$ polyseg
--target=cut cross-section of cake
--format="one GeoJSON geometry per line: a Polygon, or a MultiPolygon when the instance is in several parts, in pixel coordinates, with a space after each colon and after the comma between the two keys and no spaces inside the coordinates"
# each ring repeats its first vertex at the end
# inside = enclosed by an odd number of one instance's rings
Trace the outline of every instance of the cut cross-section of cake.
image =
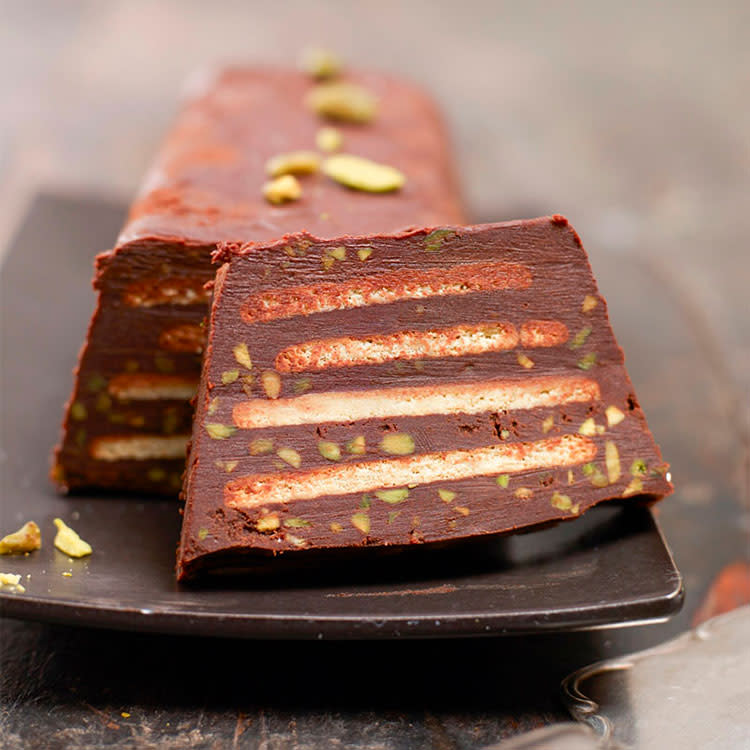
{"type": "Polygon", "coordinates": [[[672,491],[667,470],[641,411],[580,240],[563,216],[507,223],[433,229],[326,241],[301,233],[276,243],[223,247],[215,257],[224,262],[217,275],[184,494],[186,503],[178,564],[178,576],[184,580],[202,571],[241,569],[256,555],[302,555],[306,551],[441,542],[509,531],[576,517],[601,500],[659,498],[672,491]]]}
{"type": "MultiPolygon", "coordinates": [[[[220,241],[271,242],[303,228],[323,237],[397,230],[417,224],[464,221],[446,130],[431,99],[412,85],[385,75],[357,71],[339,75],[334,83],[321,83],[299,71],[268,68],[233,68],[206,75],[189,87],[189,96],[155,160],[114,248],[98,257],[94,285],[99,297],[79,362],[51,475],[61,489],[93,487],[176,495],[180,490],[192,415],[191,399],[196,392],[205,337],[203,326],[209,295],[204,286],[216,273],[209,257],[220,241]],[[396,170],[407,180],[392,184],[392,193],[347,188],[318,168],[326,153],[315,153],[322,127],[331,130],[327,106],[338,105],[335,124],[336,148],[396,170]],[[272,178],[300,183],[295,200],[280,203],[264,186],[272,178]],[[367,122],[340,107],[366,102],[367,122]]],[[[324,262],[336,264],[337,249],[324,262]]],[[[282,261],[292,266],[294,258],[286,255],[282,261]]],[[[473,273],[481,285],[481,268],[473,273]]]]}

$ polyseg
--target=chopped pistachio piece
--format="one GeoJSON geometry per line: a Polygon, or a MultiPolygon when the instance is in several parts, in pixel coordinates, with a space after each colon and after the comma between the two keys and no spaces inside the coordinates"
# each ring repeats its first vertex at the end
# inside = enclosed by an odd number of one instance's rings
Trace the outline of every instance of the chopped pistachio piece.
{"type": "Polygon", "coordinates": [[[205,426],[210,437],[214,439],[226,439],[232,436],[236,431],[236,427],[219,423],[207,423],[205,426]]]}
{"type": "Polygon", "coordinates": [[[310,174],[314,173],[319,169],[320,163],[320,158],[316,152],[312,151],[295,151],[277,155],[268,160],[265,166],[267,174],[273,178],[277,178],[286,175],[293,175],[310,174]]]}
{"type": "Polygon", "coordinates": [[[592,327],[586,326],[576,333],[572,341],[570,342],[569,347],[571,350],[575,350],[581,348],[585,343],[592,331],[592,327]]]}
{"type": "Polygon", "coordinates": [[[378,193],[389,192],[400,189],[406,182],[405,176],[398,170],[390,166],[374,162],[365,158],[349,154],[339,154],[329,157],[323,162],[322,171],[330,178],[352,189],[368,192],[378,193]]]}
{"type": "Polygon", "coordinates": [[[215,397],[211,399],[207,408],[207,415],[213,415],[216,411],[218,407],[219,403],[219,397],[215,397]]]}
{"type": "Polygon", "coordinates": [[[149,480],[156,482],[163,481],[166,477],[166,472],[163,468],[157,467],[153,467],[147,472],[147,476],[149,480]]]}
{"type": "Polygon", "coordinates": [[[343,531],[343,527],[340,523],[336,522],[331,522],[329,526],[330,529],[332,533],[339,533],[343,531]]]}
{"type": "Polygon", "coordinates": [[[506,429],[502,429],[500,433],[500,436],[502,440],[507,440],[510,436],[510,431],[506,429]]]}
{"type": "Polygon", "coordinates": [[[304,51],[300,61],[300,66],[303,71],[318,79],[330,78],[339,74],[342,66],[341,61],[336,54],[328,50],[320,48],[311,48],[304,51]]]}
{"type": "Polygon", "coordinates": [[[80,558],[91,554],[93,550],[91,546],[81,538],[73,529],[68,526],[59,518],[55,518],[53,522],[58,530],[54,540],[54,546],[69,557],[80,558]]]}
{"type": "Polygon", "coordinates": [[[370,519],[368,514],[364,512],[354,513],[350,520],[353,526],[366,535],[370,532],[371,524],[370,519]]]}
{"type": "Polygon", "coordinates": [[[503,474],[496,477],[496,482],[499,486],[506,489],[509,485],[510,478],[508,474],[503,474]]]}
{"type": "Polygon", "coordinates": [[[221,376],[222,384],[227,385],[233,383],[238,379],[240,374],[238,369],[234,369],[232,370],[228,370],[223,372],[221,376]]]}
{"type": "Polygon", "coordinates": [[[533,360],[523,353],[519,352],[517,355],[517,363],[526,369],[530,369],[533,368],[535,364],[533,360]]]}
{"type": "Polygon", "coordinates": [[[266,182],[263,188],[263,194],[267,201],[276,205],[291,201],[298,200],[302,194],[302,189],[300,183],[293,175],[286,174],[266,182]]]}
{"type": "Polygon", "coordinates": [[[21,554],[34,551],[41,548],[41,535],[39,527],[34,521],[29,521],[18,530],[3,537],[0,541],[0,554],[6,555],[15,554],[21,554]]]}
{"type": "Polygon", "coordinates": [[[301,466],[302,460],[300,455],[294,448],[283,447],[276,450],[276,455],[286,463],[295,468],[299,468],[301,466]]]}
{"type": "Polygon", "coordinates": [[[252,441],[249,446],[249,453],[254,456],[270,454],[274,450],[273,442],[271,439],[259,438],[252,441]]]}
{"type": "Polygon", "coordinates": [[[274,531],[280,528],[281,523],[278,515],[272,513],[260,517],[256,522],[255,526],[257,531],[264,532],[274,531]]]}
{"type": "Polygon", "coordinates": [[[554,415],[549,415],[543,420],[542,425],[542,430],[545,434],[552,430],[554,426],[554,415]]]}
{"type": "Polygon", "coordinates": [[[321,455],[328,460],[333,461],[339,461],[341,458],[341,450],[339,445],[332,441],[322,440],[318,442],[318,449],[321,455]]]}
{"type": "Polygon", "coordinates": [[[370,508],[372,503],[370,497],[365,493],[360,501],[359,506],[360,509],[366,510],[370,508]]]}
{"type": "Polygon", "coordinates": [[[552,506],[561,510],[569,510],[574,506],[569,496],[560,493],[555,491],[552,496],[550,501],[552,506]]]}
{"type": "Polygon", "coordinates": [[[327,256],[328,255],[336,260],[343,261],[346,257],[346,246],[338,246],[327,249],[327,256]]]}
{"type": "Polygon", "coordinates": [[[360,435],[347,442],[345,446],[346,451],[352,454],[357,455],[361,455],[366,452],[366,448],[365,437],[362,435],[360,435]]]}
{"type": "Polygon", "coordinates": [[[161,355],[156,355],[154,360],[156,369],[160,372],[166,374],[175,372],[176,368],[175,362],[171,358],[161,355]]]}
{"type": "Polygon", "coordinates": [[[398,488],[396,489],[386,489],[375,491],[375,496],[389,504],[396,504],[401,502],[408,498],[409,494],[409,490],[406,488],[398,488]]]}
{"type": "Polygon", "coordinates": [[[634,477],[629,483],[623,492],[623,496],[628,496],[632,495],[637,494],[643,491],[643,485],[642,481],[640,477],[634,477]]]}
{"type": "Polygon", "coordinates": [[[208,535],[209,533],[207,528],[200,528],[198,533],[198,537],[201,541],[205,539],[208,535]]]}
{"type": "Polygon", "coordinates": [[[243,392],[249,397],[253,396],[252,395],[252,388],[254,380],[253,376],[249,374],[241,376],[242,388],[243,392]]]}
{"type": "Polygon", "coordinates": [[[533,498],[533,490],[525,487],[521,487],[515,490],[514,494],[517,498],[525,500],[533,498]]]}
{"type": "Polygon", "coordinates": [[[337,128],[326,126],[319,129],[316,134],[316,145],[318,149],[326,153],[331,153],[339,150],[343,144],[343,137],[341,133],[337,128]]]}
{"type": "Polygon", "coordinates": [[[611,441],[607,441],[605,445],[605,457],[608,479],[610,484],[616,483],[619,479],[621,475],[621,467],[618,449],[615,443],[611,441]]]}
{"type": "Polygon", "coordinates": [[[648,472],[648,467],[646,463],[643,459],[635,459],[632,463],[630,468],[630,472],[632,476],[646,476],[648,472]]]}
{"type": "Polygon", "coordinates": [[[595,296],[591,295],[586,295],[584,299],[582,304],[581,309],[583,313],[587,313],[593,310],[598,304],[598,300],[595,296]]]}
{"type": "Polygon", "coordinates": [[[236,361],[242,366],[249,370],[252,369],[252,363],[247,344],[242,342],[233,347],[233,353],[236,361]]]}
{"type": "Polygon", "coordinates": [[[415,449],[415,444],[413,438],[407,433],[390,433],[384,436],[380,443],[380,448],[386,453],[393,455],[408,455],[413,453],[415,449]]]}
{"type": "Polygon", "coordinates": [[[370,257],[373,252],[373,248],[360,248],[357,252],[359,259],[364,262],[370,257]]]}
{"type": "Polygon", "coordinates": [[[293,392],[296,394],[301,394],[311,390],[312,386],[311,378],[307,377],[303,377],[293,383],[293,392]]]}
{"type": "Polygon", "coordinates": [[[387,520],[387,524],[392,524],[399,515],[400,515],[401,511],[392,511],[388,513],[387,520]]]}
{"type": "Polygon", "coordinates": [[[101,412],[106,412],[110,410],[112,405],[112,400],[110,396],[105,392],[100,392],[96,398],[95,407],[96,411],[101,412]]]}
{"type": "Polygon", "coordinates": [[[436,229],[429,233],[424,240],[424,249],[428,252],[435,252],[440,250],[446,239],[455,236],[455,231],[448,229],[436,229]]]}
{"type": "Polygon", "coordinates": [[[579,434],[589,437],[597,434],[597,426],[594,419],[590,417],[585,420],[581,425],[578,430],[579,434]]]}
{"type": "Polygon", "coordinates": [[[464,516],[468,516],[470,514],[470,510],[468,507],[462,506],[455,506],[454,505],[453,510],[459,513],[464,516]]]}
{"type": "Polygon", "coordinates": [[[581,369],[585,371],[589,370],[595,365],[597,360],[597,356],[595,352],[591,352],[586,354],[578,361],[577,366],[581,369]]]}
{"type": "Polygon", "coordinates": [[[575,484],[574,483],[574,473],[572,469],[569,469],[567,473],[567,480],[569,485],[575,484]]]}
{"type": "Polygon", "coordinates": [[[444,489],[438,489],[438,494],[441,500],[446,503],[450,503],[454,500],[457,495],[455,491],[444,489]]]}
{"type": "Polygon", "coordinates": [[[264,371],[261,375],[261,384],[266,394],[269,399],[277,399],[281,392],[281,377],[274,371],[264,371]]]}
{"type": "Polygon", "coordinates": [[[611,405],[606,408],[605,412],[607,420],[608,426],[611,427],[615,426],[621,422],[625,419],[625,415],[617,406],[611,405]]]}
{"type": "Polygon", "coordinates": [[[594,487],[601,488],[608,486],[609,482],[607,477],[597,468],[595,472],[591,475],[590,480],[591,483],[594,487]]]}
{"type": "Polygon", "coordinates": [[[299,518],[289,518],[284,520],[284,524],[286,527],[295,528],[303,528],[311,526],[311,522],[305,519],[299,518]]]}
{"type": "Polygon", "coordinates": [[[582,473],[587,477],[592,475],[596,473],[597,469],[596,465],[593,463],[587,463],[582,466],[582,473]]]}
{"type": "Polygon", "coordinates": [[[367,90],[354,84],[339,82],[317,84],[309,94],[306,101],[308,107],[321,116],[335,120],[357,123],[368,123],[375,118],[377,111],[377,99],[367,90]]]}
{"type": "Polygon", "coordinates": [[[87,419],[87,411],[86,406],[82,403],[77,401],[72,404],[70,409],[70,413],[73,419],[80,421],[87,419]]]}
{"type": "Polygon", "coordinates": [[[240,461],[236,460],[217,460],[215,463],[217,467],[223,470],[227,473],[232,473],[240,461]]]}

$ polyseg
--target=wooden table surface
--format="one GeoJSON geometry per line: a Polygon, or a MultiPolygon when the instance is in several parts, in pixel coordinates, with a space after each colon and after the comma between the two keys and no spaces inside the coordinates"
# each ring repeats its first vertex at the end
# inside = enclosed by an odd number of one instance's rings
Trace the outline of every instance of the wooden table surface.
{"type": "Polygon", "coordinates": [[[0,258],[30,199],[38,190],[130,197],[174,112],[179,83],[192,68],[222,60],[289,62],[309,42],[334,47],[351,63],[403,73],[427,86],[442,103],[454,134],[466,196],[475,216],[488,221],[564,212],[583,236],[652,428],[672,464],[677,493],[659,507],[659,518],[687,584],[684,612],[666,625],[521,639],[378,643],[240,643],[82,630],[0,620],[0,745],[4,748],[301,748],[331,746],[362,748],[474,748],[566,716],[557,694],[560,678],[589,662],[660,642],[708,615],[750,600],[750,259],[750,4],[743,2],[524,3],[498,2],[254,2],[4,0],[0,8],[0,258]],[[642,296],[618,295],[618,278],[642,275],[642,296]]]}

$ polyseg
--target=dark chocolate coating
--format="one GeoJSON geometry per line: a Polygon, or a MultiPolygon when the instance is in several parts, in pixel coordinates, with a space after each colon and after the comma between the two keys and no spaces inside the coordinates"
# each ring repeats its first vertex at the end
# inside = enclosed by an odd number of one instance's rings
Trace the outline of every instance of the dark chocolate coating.
{"type": "Polygon", "coordinates": [[[446,542],[570,519],[601,501],[623,498],[632,501],[660,498],[671,491],[667,470],[641,411],[580,239],[562,216],[470,227],[445,227],[435,248],[433,229],[326,240],[300,234],[270,245],[224,245],[216,257],[225,263],[217,275],[185,489],[186,504],[177,574],[183,580],[205,571],[241,569],[263,555],[301,556],[321,551],[347,551],[363,547],[446,542]],[[600,398],[553,407],[420,416],[406,416],[238,430],[220,440],[208,433],[206,424],[236,427],[237,405],[267,398],[259,384],[259,373],[273,370],[280,350],[307,340],[344,336],[360,339],[407,329],[419,332],[494,320],[507,321],[519,328],[527,320],[554,320],[567,326],[571,336],[564,344],[538,348],[515,346],[512,350],[326,368],[312,372],[279,372],[282,400],[299,398],[302,380],[307,394],[423,386],[446,387],[484,381],[584,377],[595,382],[600,398]],[[319,452],[320,439],[343,445],[357,436],[365,436],[366,455],[343,454],[336,466],[389,458],[378,446],[383,435],[399,431],[413,437],[416,455],[577,435],[588,419],[600,428],[586,439],[595,445],[596,457],[585,466],[554,467],[511,474],[506,488],[492,475],[416,485],[404,501],[388,505],[371,492],[293,500],[287,503],[238,508],[226,503],[227,485],[248,476],[293,474],[332,466],[319,452]],[[250,322],[242,316],[250,298],[262,292],[349,281],[354,289],[364,288],[364,278],[400,271],[406,280],[427,269],[453,269],[461,265],[493,260],[518,264],[531,274],[529,287],[414,299],[300,315],[250,322]],[[252,456],[248,445],[259,438],[296,451],[301,461],[298,470],[284,464],[274,453],[252,456]],[[235,346],[247,342],[253,370],[239,369],[254,379],[249,397],[241,378],[224,384],[223,374],[238,368],[235,346]],[[258,532],[255,524],[269,512],[279,516],[279,528],[258,532]],[[617,445],[618,471],[608,470],[605,459],[607,442],[617,445]],[[365,533],[352,522],[354,514],[366,514],[370,528],[365,533]],[[615,406],[624,418],[611,426],[605,411],[615,406]],[[332,248],[346,248],[343,258],[326,264],[332,248]],[[456,493],[449,503],[438,498],[438,488],[456,493]],[[557,507],[560,494],[570,499],[574,510],[557,507]],[[530,370],[519,364],[519,352],[534,360],[530,370]],[[373,250],[364,261],[358,257],[360,249],[373,250]],[[530,497],[517,497],[519,487],[530,491],[530,497]]]}
{"type": "Polygon", "coordinates": [[[418,88],[387,76],[368,73],[350,73],[343,78],[365,87],[379,98],[376,121],[363,125],[335,123],[345,139],[342,150],[395,166],[407,176],[407,184],[396,193],[377,195],[350,190],[319,174],[301,177],[302,199],[279,206],[270,205],[262,196],[266,160],[282,152],[314,148],[317,129],[328,124],[305,106],[305,98],[315,82],[303,73],[274,69],[229,69],[195,80],[187,102],[168,134],[114,248],[97,258],[94,286],[99,298],[81,354],[51,477],[61,489],[93,486],[176,495],[184,462],[180,458],[102,461],[90,455],[94,439],[189,435],[192,408],[186,399],[119,400],[106,396],[113,377],[127,373],[183,375],[197,382],[200,370],[199,328],[206,313],[206,298],[199,291],[215,274],[209,257],[220,242],[270,242],[302,229],[321,237],[378,232],[464,219],[446,132],[432,101],[418,88]],[[187,304],[170,304],[156,296],[148,307],[133,302],[165,286],[192,291],[187,304]],[[193,332],[186,342],[179,332],[193,332]]]}

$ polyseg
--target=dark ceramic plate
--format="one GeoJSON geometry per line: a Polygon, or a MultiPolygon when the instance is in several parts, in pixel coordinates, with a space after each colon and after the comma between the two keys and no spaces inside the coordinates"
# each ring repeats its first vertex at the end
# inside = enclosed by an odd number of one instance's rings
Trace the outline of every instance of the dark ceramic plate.
{"type": "Polygon", "coordinates": [[[122,206],[101,201],[44,196],[37,197],[5,260],[1,285],[3,382],[2,387],[2,499],[0,527],[5,533],[32,518],[43,528],[43,549],[24,558],[0,558],[3,571],[23,574],[24,594],[0,590],[0,613],[10,617],[146,631],[268,638],[340,638],[468,636],[596,627],[665,619],[682,606],[681,578],[649,509],[605,507],[590,511],[582,518],[549,529],[436,553],[423,550],[386,560],[295,574],[282,580],[258,579],[214,583],[204,588],[185,588],[174,581],[174,556],[180,521],[177,502],[95,495],[58,497],[47,482],[48,455],[57,437],[62,407],[71,386],[71,373],[94,300],[89,286],[94,253],[111,245],[123,218],[122,206]],[[52,547],[54,516],[66,518],[95,548],[92,557],[74,562],[52,547]]]}

